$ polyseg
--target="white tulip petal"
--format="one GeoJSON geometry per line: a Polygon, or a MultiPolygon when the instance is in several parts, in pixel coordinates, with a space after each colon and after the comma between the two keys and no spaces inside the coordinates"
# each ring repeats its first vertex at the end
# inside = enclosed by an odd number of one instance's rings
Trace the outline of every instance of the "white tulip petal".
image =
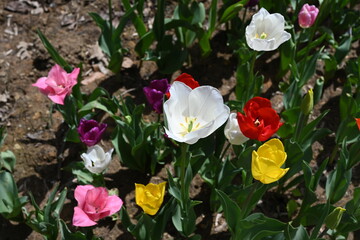
{"type": "Polygon", "coordinates": [[[278,13],[273,14],[269,14],[267,10],[262,7],[259,12],[253,15],[252,19],[250,23],[246,28],[245,34],[247,43],[250,48],[257,51],[271,51],[276,49],[284,42],[290,39],[291,35],[285,31],[284,32],[285,21],[284,17],[278,13]]]}
{"type": "Polygon", "coordinates": [[[175,81],[170,89],[171,98],[164,103],[164,111],[166,123],[165,131],[168,136],[176,141],[191,144],[196,143],[200,138],[204,138],[208,136],[212,133],[225,122],[229,114],[229,108],[225,105],[224,105],[222,97],[220,93],[217,89],[210,86],[206,86],[198,87],[193,90],[181,82],[175,81]]]}
{"type": "Polygon", "coordinates": [[[230,115],[227,123],[224,130],[224,134],[231,144],[236,145],[240,145],[247,141],[249,139],[243,135],[238,124],[237,118],[237,114],[235,113],[231,113],[230,115]]]}
{"type": "Polygon", "coordinates": [[[90,172],[98,174],[101,173],[107,168],[111,161],[111,157],[113,150],[114,149],[112,149],[106,153],[105,152],[102,147],[101,148],[98,144],[88,148],[87,152],[82,154],[81,153],[81,157],[84,161],[85,166],[90,172]]]}

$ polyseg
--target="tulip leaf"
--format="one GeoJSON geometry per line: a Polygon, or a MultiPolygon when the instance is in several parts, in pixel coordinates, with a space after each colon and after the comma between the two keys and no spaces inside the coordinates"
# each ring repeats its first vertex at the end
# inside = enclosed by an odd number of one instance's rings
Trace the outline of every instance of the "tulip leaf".
{"type": "Polygon", "coordinates": [[[172,175],[168,169],[166,169],[167,171],[167,175],[169,183],[169,192],[173,197],[179,201],[181,201],[181,194],[180,190],[177,185],[174,181],[173,177],[172,176],[172,175]]]}
{"type": "Polygon", "coordinates": [[[1,168],[5,168],[7,170],[11,172],[13,172],[15,167],[16,162],[16,158],[13,152],[9,150],[0,153],[0,171],[1,169],[1,168]]]}
{"type": "Polygon", "coordinates": [[[12,175],[9,172],[5,171],[0,171],[0,213],[5,219],[19,220],[22,218],[21,213],[21,208],[24,203],[22,200],[21,202],[18,196],[18,190],[15,182],[12,175]]]}
{"type": "Polygon", "coordinates": [[[226,8],[222,15],[221,16],[219,21],[220,23],[224,23],[230,20],[236,16],[237,16],[238,12],[242,9],[244,5],[248,0],[243,0],[238,2],[237,2],[226,8]]]}
{"type": "Polygon", "coordinates": [[[237,203],[236,203],[231,199],[223,192],[221,190],[215,189],[216,193],[219,195],[221,204],[224,210],[224,215],[227,223],[234,239],[241,239],[238,236],[240,228],[241,228],[239,216],[241,215],[241,210],[237,203]]]}
{"type": "Polygon", "coordinates": [[[62,67],[66,72],[70,73],[73,69],[60,55],[53,46],[43,34],[40,30],[41,29],[37,29],[37,33],[40,39],[50,55],[54,61],[62,67]]]}
{"type": "Polygon", "coordinates": [[[116,104],[110,99],[109,99],[101,97],[96,100],[89,102],[80,109],[79,112],[80,116],[84,116],[89,113],[92,109],[99,109],[104,111],[110,114],[111,116],[115,114],[117,111],[118,110],[116,104]]]}
{"type": "Polygon", "coordinates": [[[337,202],[343,197],[346,192],[351,181],[352,171],[352,169],[346,170],[346,160],[343,151],[341,151],[340,154],[340,160],[335,170],[331,171],[329,175],[326,182],[326,196],[332,205],[333,204],[337,202]]]}
{"type": "Polygon", "coordinates": [[[300,74],[300,78],[299,81],[298,86],[301,87],[314,75],[316,67],[316,63],[320,55],[321,50],[308,58],[303,59],[299,64],[300,74]]]}
{"type": "Polygon", "coordinates": [[[81,232],[77,231],[76,233],[72,233],[68,228],[65,222],[61,219],[59,221],[59,228],[62,240],[87,240],[87,238],[85,234],[81,232]]]}
{"type": "Polygon", "coordinates": [[[345,37],[344,38],[340,44],[336,49],[336,51],[334,56],[338,64],[342,63],[341,62],[345,57],[348,53],[350,49],[352,40],[352,36],[350,35],[349,35],[345,37]]]}
{"type": "Polygon", "coordinates": [[[295,228],[292,226],[291,227],[291,223],[289,223],[285,229],[284,233],[285,237],[286,240],[309,240],[309,237],[307,232],[305,228],[301,225],[299,227],[295,228]]]}
{"type": "Polygon", "coordinates": [[[287,224],[272,218],[267,217],[260,213],[255,213],[240,221],[239,222],[240,233],[236,239],[247,240],[260,240],[266,237],[273,236],[283,232],[287,224]]]}

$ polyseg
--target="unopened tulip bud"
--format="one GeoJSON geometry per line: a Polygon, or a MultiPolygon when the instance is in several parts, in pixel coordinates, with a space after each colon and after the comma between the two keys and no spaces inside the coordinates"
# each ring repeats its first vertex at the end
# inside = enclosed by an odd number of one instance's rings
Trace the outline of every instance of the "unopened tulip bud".
{"type": "Polygon", "coordinates": [[[346,210],[346,209],[339,207],[337,207],[326,217],[325,222],[326,226],[330,229],[336,229],[340,222],[343,214],[346,210]]]}
{"type": "Polygon", "coordinates": [[[304,4],[299,13],[298,18],[299,23],[300,27],[304,28],[308,28],[312,26],[314,23],[316,19],[319,12],[319,10],[316,6],[307,4],[304,4]]]}
{"type": "Polygon", "coordinates": [[[313,90],[311,89],[310,88],[308,92],[305,96],[301,103],[301,111],[302,111],[304,115],[309,115],[313,108],[314,103],[313,96],[313,90]]]}

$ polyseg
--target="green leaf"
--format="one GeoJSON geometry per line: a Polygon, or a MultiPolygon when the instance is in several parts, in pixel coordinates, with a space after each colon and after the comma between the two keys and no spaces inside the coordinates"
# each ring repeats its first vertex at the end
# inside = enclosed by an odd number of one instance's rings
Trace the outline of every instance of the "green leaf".
{"type": "Polygon", "coordinates": [[[275,219],[266,217],[261,213],[255,213],[240,221],[239,225],[240,229],[240,235],[234,239],[249,240],[258,240],[265,239],[265,237],[273,236],[283,232],[287,224],[279,221],[275,219]]]}
{"type": "MultiPolygon", "coordinates": [[[[122,0],[122,2],[126,11],[125,15],[129,14],[131,18],[135,28],[140,38],[146,33],[146,28],[145,24],[142,19],[141,16],[136,15],[134,12],[135,8],[137,8],[139,14],[142,15],[142,11],[138,8],[143,8],[143,3],[139,2],[135,2],[135,4],[133,8],[132,9],[129,0],[122,0]]],[[[126,18],[126,22],[123,23],[124,27],[128,19],[126,18]]],[[[122,20],[123,20],[125,16],[123,16],[122,20]]]]}
{"type": "Polygon", "coordinates": [[[292,226],[291,227],[291,223],[289,223],[285,229],[284,235],[286,240],[309,240],[309,237],[307,232],[305,228],[301,225],[299,227],[295,228],[292,226]]]}
{"type": "Polygon", "coordinates": [[[155,38],[158,42],[162,42],[163,37],[164,39],[165,31],[164,21],[165,17],[165,10],[164,12],[165,6],[165,0],[157,0],[157,10],[155,16],[153,27],[155,38]]]}
{"type": "Polygon", "coordinates": [[[239,217],[241,214],[241,210],[239,206],[223,192],[220,190],[215,189],[216,193],[218,194],[220,198],[221,204],[224,210],[224,215],[227,223],[234,239],[239,239],[241,238],[237,238],[240,228],[242,228],[240,221],[241,220],[239,217]]]}
{"type": "Polygon", "coordinates": [[[54,61],[62,67],[65,71],[69,73],[71,72],[73,68],[62,58],[53,46],[38,28],[37,33],[43,44],[54,61]]]}
{"type": "Polygon", "coordinates": [[[317,59],[319,58],[320,54],[321,51],[318,52],[309,57],[310,59],[307,58],[302,60],[299,64],[300,74],[300,79],[298,85],[300,87],[301,87],[315,74],[316,66],[317,59]]]}
{"type": "Polygon", "coordinates": [[[224,23],[230,20],[236,16],[237,16],[238,12],[243,8],[245,2],[249,1],[247,0],[242,0],[226,8],[224,12],[220,18],[220,23],[224,23]]]}
{"type": "Polygon", "coordinates": [[[86,235],[84,233],[80,232],[72,233],[68,228],[65,222],[61,219],[59,221],[59,225],[61,237],[62,240],[87,240],[86,235]]]}
{"type": "Polygon", "coordinates": [[[191,11],[193,15],[192,17],[191,24],[200,24],[204,21],[206,16],[204,4],[201,2],[199,2],[193,1],[191,5],[191,11]]]}
{"type": "Polygon", "coordinates": [[[22,214],[21,208],[23,203],[20,202],[20,198],[18,196],[18,190],[15,182],[12,175],[9,172],[5,171],[0,171],[0,213],[4,218],[8,219],[17,220],[21,220],[22,218],[21,212],[22,214]]]}
{"type": "Polygon", "coordinates": [[[0,171],[2,167],[3,168],[4,168],[11,172],[13,172],[15,167],[16,162],[16,158],[12,151],[8,150],[4,152],[1,152],[0,155],[0,171]]]}
{"type": "Polygon", "coordinates": [[[344,38],[340,44],[336,49],[335,55],[334,56],[338,64],[342,63],[341,62],[345,57],[348,53],[350,49],[352,40],[352,36],[350,35],[344,38]]]}
{"type": "Polygon", "coordinates": [[[291,218],[292,216],[298,208],[298,204],[297,203],[294,199],[290,199],[287,204],[286,207],[288,213],[288,217],[291,218]]]}
{"type": "Polygon", "coordinates": [[[115,114],[117,111],[118,110],[116,104],[110,99],[109,99],[101,97],[96,100],[90,102],[83,106],[79,111],[80,116],[84,116],[90,111],[93,109],[99,109],[104,111],[110,114],[111,116],[115,114]]]}

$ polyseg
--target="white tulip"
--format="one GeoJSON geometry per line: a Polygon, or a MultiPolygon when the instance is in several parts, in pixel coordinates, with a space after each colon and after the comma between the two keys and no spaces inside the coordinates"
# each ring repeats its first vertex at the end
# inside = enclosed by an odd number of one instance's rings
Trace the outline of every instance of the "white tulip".
{"type": "Polygon", "coordinates": [[[228,120],[224,130],[224,134],[231,144],[236,145],[240,145],[247,141],[248,139],[248,138],[244,136],[240,129],[237,119],[237,114],[235,113],[231,113],[228,120]]]}
{"type": "Polygon", "coordinates": [[[207,137],[223,124],[224,124],[228,117],[230,112],[229,108],[224,103],[221,93],[216,88],[209,86],[202,86],[192,89],[182,82],[175,81],[170,88],[170,99],[164,102],[164,111],[166,123],[165,131],[168,136],[169,137],[179,142],[184,142],[190,144],[194,144],[201,138],[207,137]]]}
{"type": "Polygon", "coordinates": [[[112,149],[109,151],[105,153],[105,152],[102,147],[101,148],[98,144],[88,148],[87,152],[82,154],[81,153],[81,157],[84,161],[85,166],[90,172],[98,174],[103,172],[108,166],[109,165],[112,158],[112,153],[114,149],[112,149]]]}
{"type": "Polygon", "coordinates": [[[270,14],[265,8],[261,8],[259,12],[253,15],[251,22],[246,28],[246,40],[249,47],[254,50],[259,51],[271,51],[276,49],[283,43],[291,38],[291,34],[285,31],[284,30],[285,21],[283,16],[278,13],[270,14]]]}

